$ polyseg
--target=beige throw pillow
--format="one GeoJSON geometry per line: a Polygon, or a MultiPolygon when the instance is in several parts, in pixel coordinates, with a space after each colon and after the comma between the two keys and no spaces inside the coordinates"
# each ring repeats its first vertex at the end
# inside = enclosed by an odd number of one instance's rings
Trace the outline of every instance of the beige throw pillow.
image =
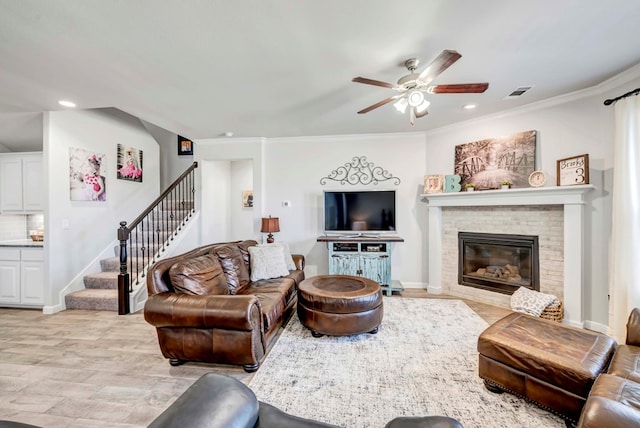
{"type": "Polygon", "coordinates": [[[288,271],[296,270],[297,268],[291,254],[288,244],[285,242],[279,241],[281,242],[276,242],[269,244],[261,244],[258,246],[281,246],[283,249],[284,258],[288,271]]]}
{"type": "Polygon", "coordinates": [[[285,262],[283,246],[266,245],[264,246],[253,246],[248,248],[250,256],[251,272],[251,281],[256,281],[266,279],[276,278],[289,275],[289,271],[285,262]]]}

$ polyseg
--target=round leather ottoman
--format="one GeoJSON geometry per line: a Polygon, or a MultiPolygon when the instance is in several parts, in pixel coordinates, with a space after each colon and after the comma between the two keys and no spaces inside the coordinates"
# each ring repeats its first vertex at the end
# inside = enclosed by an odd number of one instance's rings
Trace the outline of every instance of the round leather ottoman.
{"type": "Polygon", "coordinates": [[[298,295],[297,312],[299,319],[304,326],[310,329],[314,337],[325,335],[340,336],[367,333],[376,334],[383,317],[382,291],[379,284],[369,279],[355,276],[337,275],[322,275],[309,278],[301,282],[298,289],[298,295]]]}

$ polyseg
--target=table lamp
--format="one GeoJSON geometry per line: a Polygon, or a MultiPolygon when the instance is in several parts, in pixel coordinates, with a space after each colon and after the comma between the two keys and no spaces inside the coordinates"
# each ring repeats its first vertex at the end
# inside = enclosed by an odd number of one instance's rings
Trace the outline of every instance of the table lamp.
{"type": "Polygon", "coordinates": [[[269,216],[268,218],[262,218],[261,231],[263,233],[268,233],[267,238],[267,243],[273,243],[274,239],[272,233],[273,232],[280,232],[279,225],[279,217],[273,217],[269,216]]]}

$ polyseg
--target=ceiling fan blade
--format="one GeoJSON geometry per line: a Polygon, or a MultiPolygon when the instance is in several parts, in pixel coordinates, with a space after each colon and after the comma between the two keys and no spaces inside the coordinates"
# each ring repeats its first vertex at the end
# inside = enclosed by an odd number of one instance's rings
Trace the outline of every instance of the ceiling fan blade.
{"type": "Polygon", "coordinates": [[[401,97],[403,95],[396,95],[391,97],[390,97],[372,105],[364,109],[357,112],[359,114],[363,114],[382,106],[391,102],[401,97]]]}
{"type": "Polygon", "coordinates": [[[425,108],[422,112],[418,112],[416,107],[412,108],[415,109],[415,116],[416,118],[420,118],[426,116],[428,114],[428,110],[425,108]]]}
{"type": "Polygon", "coordinates": [[[426,90],[430,93],[436,94],[441,93],[482,93],[486,91],[489,87],[489,83],[483,83],[456,84],[448,84],[431,86],[426,90]]]}
{"type": "Polygon", "coordinates": [[[352,79],[352,82],[367,84],[372,85],[389,88],[392,89],[398,89],[399,87],[398,85],[380,81],[372,79],[361,77],[356,77],[352,79]]]}
{"type": "Polygon", "coordinates": [[[419,76],[416,80],[422,84],[427,84],[458,60],[462,56],[457,51],[451,50],[443,50],[439,56],[435,58],[419,76]]]}

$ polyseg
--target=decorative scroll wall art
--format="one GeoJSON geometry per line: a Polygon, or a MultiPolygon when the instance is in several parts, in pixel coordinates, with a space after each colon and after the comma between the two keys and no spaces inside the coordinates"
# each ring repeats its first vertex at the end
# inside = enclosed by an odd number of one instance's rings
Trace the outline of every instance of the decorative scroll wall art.
{"type": "Polygon", "coordinates": [[[320,184],[325,185],[328,180],[338,182],[343,185],[347,184],[354,185],[360,184],[365,185],[372,184],[377,185],[378,183],[391,180],[395,185],[399,185],[401,181],[398,177],[395,177],[385,169],[376,165],[372,162],[367,161],[365,156],[354,156],[351,161],[337,168],[329,173],[329,175],[320,179],[320,184]]]}

